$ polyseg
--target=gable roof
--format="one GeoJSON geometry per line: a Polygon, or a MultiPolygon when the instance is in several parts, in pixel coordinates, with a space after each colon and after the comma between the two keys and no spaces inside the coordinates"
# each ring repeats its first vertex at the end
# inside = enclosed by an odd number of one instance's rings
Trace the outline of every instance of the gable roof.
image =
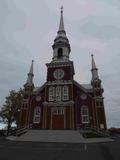
{"type": "Polygon", "coordinates": [[[42,91],[42,88],[43,90],[46,84],[45,82],[43,85],[39,87],[35,87],[33,90],[34,93],[37,94],[41,91],[42,91]]]}
{"type": "Polygon", "coordinates": [[[92,92],[92,85],[90,84],[80,84],[76,81],[74,80],[73,82],[74,84],[85,92],[92,92]]]}

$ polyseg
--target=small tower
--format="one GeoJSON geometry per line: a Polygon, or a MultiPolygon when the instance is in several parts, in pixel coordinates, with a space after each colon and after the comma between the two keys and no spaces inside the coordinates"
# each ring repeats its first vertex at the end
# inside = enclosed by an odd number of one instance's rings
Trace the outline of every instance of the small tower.
{"type": "Polygon", "coordinates": [[[99,128],[105,130],[107,128],[106,123],[105,113],[104,106],[104,99],[103,94],[104,90],[101,84],[101,81],[98,75],[98,69],[97,69],[93,55],[93,54],[91,55],[92,61],[92,69],[91,67],[92,77],[91,84],[93,87],[93,91],[94,103],[96,110],[95,108],[96,115],[95,113],[96,117],[96,126],[99,130],[99,128]]]}
{"type": "Polygon", "coordinates": [[[33,63],[34,61],[32,59],[32,63],[30,67],[30,68],[27,79],[26,83],[24,85],[25,92],[31,92],[32,91],[34,87],[33,78],[34,77],[33,70],[33,63]]]}
{"type": "Polygon", "coordinates": [[[55,37],[54,43],[52,47],[53,47],[53,58],[52,62],[58,62],[69,61],[69,55],[71,50],[70,47],[69,41],[66,35],[66,32],[64,28],[64,24],[63,13],[63,7],[61,7],[61,11],[60,22],[59,27],[56,38],[55,37]]]}

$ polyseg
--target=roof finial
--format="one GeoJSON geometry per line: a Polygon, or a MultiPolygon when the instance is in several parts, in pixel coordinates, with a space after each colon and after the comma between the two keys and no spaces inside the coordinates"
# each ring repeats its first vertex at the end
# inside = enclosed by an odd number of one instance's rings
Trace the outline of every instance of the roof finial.
{"type": "Polygon", "coordinates": [[[91,54],[92,57],[95,55],[91,54]]]}
{"type": "Polygon", "coordinates": [[[61,15],[63,12],[63,8],[64,10],[63,6],[63,4],[60,9],[61,9],[61,15]]]}

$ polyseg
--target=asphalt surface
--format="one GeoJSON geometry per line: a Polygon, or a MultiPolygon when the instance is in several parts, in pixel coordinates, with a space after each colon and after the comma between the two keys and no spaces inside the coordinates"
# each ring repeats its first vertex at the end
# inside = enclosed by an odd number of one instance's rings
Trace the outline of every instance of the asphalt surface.
{"type": "Polygon", "coordinates": [[[30,142],[18,142],[5,140],[1,138],[0,139],[0,160],[120,160],[120,138],[117,138],[115,142],[100,143],[94,144],[72,144],[54,143],[50,143],[30,142]]]}

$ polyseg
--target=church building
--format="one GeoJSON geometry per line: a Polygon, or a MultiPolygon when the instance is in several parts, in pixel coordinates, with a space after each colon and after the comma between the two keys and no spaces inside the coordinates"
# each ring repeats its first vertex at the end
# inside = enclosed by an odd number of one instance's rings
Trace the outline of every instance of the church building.
{"type": "Polygon", "coordinates": [[[102,87],[100,78],[99,77],[98,72],[93,55],[91,55],[91,62],[92,60],[91,69],[92,77],[89,84],[80,84],[74,80],[75,71],[74,67],[74,63],[69,58],[71,50],[70,44],[68,39],[66,33],[64,26],[63,13],[63,9],[61,9],[60,22],[58,31],[56,37],[52,46],[53,50],[53,55],[52,59],[50,63],[46,63],[47,71],[47,76],[46,81],[43,85],[39,87],[35,87],[33,80],[34,75],[33,70],[33,60],[31,65],[27,80],[24,86],[24,99],[23,104],[20,111],[19,122],[19,127],[24,127],[34,129],[62,130],[74,130],[86,127],[104,130],[106,130],[106,121],[105,114],[103,93],[104,91],[102,87]]]}

